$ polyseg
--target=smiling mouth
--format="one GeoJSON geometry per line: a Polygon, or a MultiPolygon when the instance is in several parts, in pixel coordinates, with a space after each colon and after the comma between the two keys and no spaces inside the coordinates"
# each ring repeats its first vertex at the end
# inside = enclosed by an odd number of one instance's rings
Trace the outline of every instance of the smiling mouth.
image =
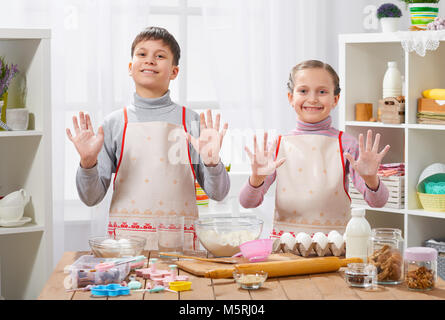
{"type": "Polygon", "coordinates": [[[145,69],[141,71],[142,73],[149,74],[156,74],[159,73],[153,70],[149,70],[145,69]]]}
{"type": "Polygon", "coordinates": [[[302,108],[304,111],[311,112],[318,112],[323,110],[324,109],[323,107],[315,106],[302,106],[302,108]]]}

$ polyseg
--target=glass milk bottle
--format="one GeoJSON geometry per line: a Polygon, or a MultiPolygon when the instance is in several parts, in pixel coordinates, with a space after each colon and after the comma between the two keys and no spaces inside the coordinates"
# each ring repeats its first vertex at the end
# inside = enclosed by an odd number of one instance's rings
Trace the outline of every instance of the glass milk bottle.
{"type": "Polygon", "coordinates": [[[367,261],[368,249],[368,245],[371,234],[371,228],[368,222],[365,217],[365,209],[355,208],[351,210],[351,218],[346,227],[345,233],[346,251],[346,258],[356,257],[362,259],[365,264],[367,261]]]}
{"type": "Polygon", "coordinates": [[[393,61],[389,61],[387,70],[384,76],[383,83],[383,98],[392,97],[397,97],[402,95],[402,89],[403,83],[401,74],[397,67],[397,62],[393,61]]]}

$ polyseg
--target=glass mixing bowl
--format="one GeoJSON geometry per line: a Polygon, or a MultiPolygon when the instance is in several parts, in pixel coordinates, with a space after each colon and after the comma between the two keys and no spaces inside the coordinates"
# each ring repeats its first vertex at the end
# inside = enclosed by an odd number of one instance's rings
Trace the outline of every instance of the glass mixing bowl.
{"type": "Polygon", "coordinates": [[[107,258],[117,258],[129,256],[136,256],[141,255],[146,243],[146,239],[142,237],[137,236],[133,236],[115,237],[115,238],[104,236],[99,237],[94,237],[90,238],[88,242],[93,253],[96,257],[107,258]]]}
{"type": "Polygon", "coordinates": [[[263,220],[259,219],[255,216],[234,217],[230,216],[212,216],[210,217],[203,217],[194,221],[198,239],[207,251],[216,257],[225,257],[232,256],[240,251],[239,245],[245,242],[258,239],[261,234],[263,226],[263,220]]]}

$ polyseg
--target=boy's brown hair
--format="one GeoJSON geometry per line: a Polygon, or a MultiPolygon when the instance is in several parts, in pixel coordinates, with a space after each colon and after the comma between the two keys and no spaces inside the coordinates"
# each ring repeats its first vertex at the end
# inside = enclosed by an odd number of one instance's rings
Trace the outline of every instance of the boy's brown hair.
{"type": "Polygon", "coordinates": [[[132,44],[131,51],[131,57],[133,57],[135,48],[140,41],[153,40],[162,40],[166,46],[168,46],[173,54],[173,64],[178,67],[180,56],[180,47],[173,35],[171,34],[164,28],[151,26],[152,27],[148,27],[139,33],[135,38],[132,44]]]}
{"type": "Polygon", "coordinates": [[[292,68],[287,86],[290,92],[292,93],[294,89],[295,84],[294,83],[295,76],[297,72],[301,70],[308,69],[319,68],[324,69],[329,72],[332,77],[334,84],[334,96],[340,94],[341,89],[339,85],[339,79],[338,75],[334,69],[328,64],[317,60],[307,60],[298,64],[292,68]]]}

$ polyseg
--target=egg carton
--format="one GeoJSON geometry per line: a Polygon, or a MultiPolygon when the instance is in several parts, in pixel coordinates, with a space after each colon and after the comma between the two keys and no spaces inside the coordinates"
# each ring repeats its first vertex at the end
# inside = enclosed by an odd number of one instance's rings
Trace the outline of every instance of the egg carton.
{"type": "Polygon", "coordinates": [[[344,256],[346,252],[346,246],[344,241],[339,249],[334,242],[329,242],[324,249],[320,244],[316,242],[312,242],[307,249],[302,243],[296,242],[291,249],[287,243],[281,243],[280,237],[274,241],[273,248],[273,253],[280,253],[282,252],[287,253],[291,253],[302,257],[317,256],[321,257],[326,256],[344,256]]]}

